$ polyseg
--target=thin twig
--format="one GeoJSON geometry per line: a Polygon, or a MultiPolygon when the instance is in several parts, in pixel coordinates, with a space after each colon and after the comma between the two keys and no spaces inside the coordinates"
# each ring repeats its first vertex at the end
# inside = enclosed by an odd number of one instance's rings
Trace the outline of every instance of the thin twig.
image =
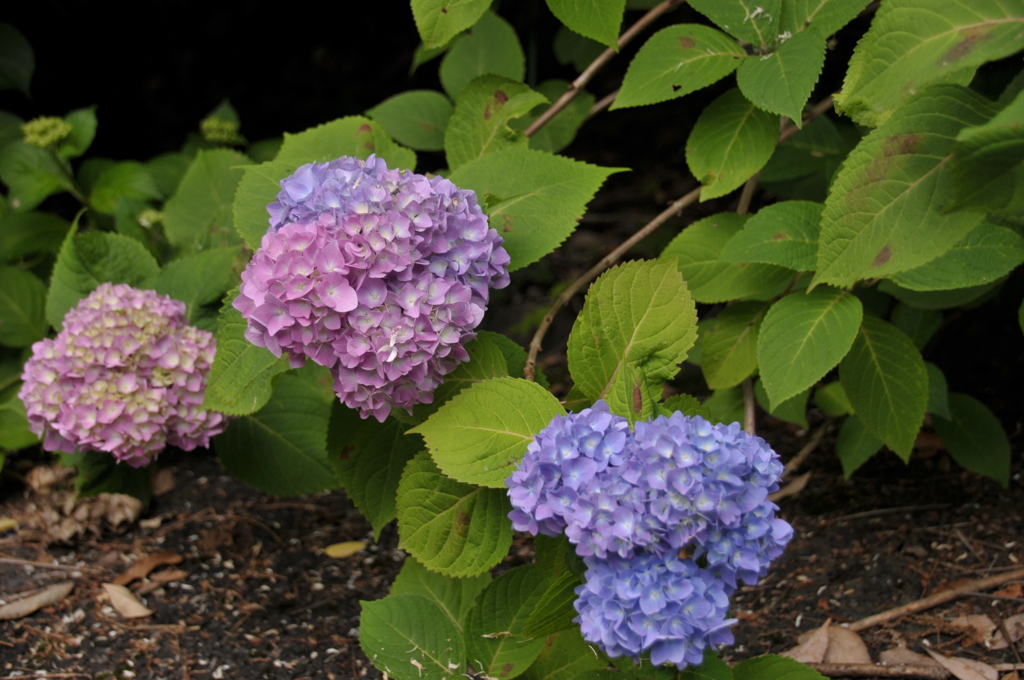
{"type": "Polygon", "coordinates": [[[760,172],[760,170],[747,180],[741,193],[736,211],[740,215],[746,215],[748,211],[755,191],[758,183],[760,172]]]}
{"type": "Polygon", "coordinates": [[[73,566],[37,561],[26,560],[17,558],[0,557],[0,564],[8,564],[26,566],[31,566],[37,568],[77,572],[82,572],[101,573],[101,570],[85,566],[73,566]]]}
{"type": "MultiPolygon", "coordinates": [[[[802,125],[805,126],[812,121],[829,110],[835,105],[832,96],[828,96],[805,113],[802,118],[802,125]]],[[[780,133],[778,143],[782,143],[801,130],[795,124],[791,123],[780,133]]]]}
{"type": "Polygon", "coordinates": [[[742,384],[744,407],[744,423],[743,428],[746,433],[751,435],[755,434],[756,428],[755,399],[752,378],[749,376],[743,380],[742,384]]]}
{"type": "Polygon", "coordinates": [[[566,92],[534,122],[524,132],[525,136],[530,137],[562,110],[605,64],[609,61],[628,43],[663,14],[677,5],[681,4],[682,0],[666,0],[650,10],[620,36],[617,42],[617,48],[608,48],[591,63],[567,88],[566,92]]]}
{"type": "Polygon", "coordinates": [[[873,677],[896,678],[925,678],[931,680],[942,680],[952,677],[950,673],[940,666],[910,665],[899,664],[890,666],[877,664],[844,664],[822,663],[808,663],[806,665],[816,670],[826,677],[873,677]]]}
{"type": "Polygon", "coordinates": [[[537,355],[541,347],[541,342],[557,311],[571,300],[575,294],[609,267],[616,263],[622,255],[666,221],[699,199],[700,188],[698,187],[673,203],[656,217],[602,259],[582,276],[575,281],[557,297],[543,318],[531,341],[528,358],[524,368],[524,377],[529,380],[534,380],[537,355]]]}
{"type": "Polygon", "coordinates": [[[782,479],[786,479],[792,475],[803,463],[810,454],[817,448],[824,436],[827,430],[835,421],[835,417],[829,417],[816,429],[809,440],[791,460],[786,464],[782,474],[782,479]]]}
{"type": "Polygon", "coordinates": [[[922,511],[947,509],[951,505],[947,503],[938,503],[936,504],[914,505],[880,509],[856,513],[835,518],[836,522],[877,517],[889,514],[894,514],[902,512],[915,512],[922,511]]]}
{"type": "Polygon", "coordinates": [[[586,122],[599,113],[610,106],[619,93],[619,90],[615,90],[598,101],[592,106],[584,120],[586,122]]]}
{"type": "Polygon", "coordinates": [[[974,592],[963,592],[962,596],[974,597],[991,600],[993,599],[1017,602],[1024,602],[1024,598],[1007,596],[995,594],[974,592]]]}
{"type": "Polygon", "coordinates": [[[1002,585],[1010,581],[1024,578],[1024,567],[1014,571],[969,582],[960,586],[942,591],[916,601],[859,620],[849,625],[849,629],[856,632],[897,619],[903,616],[925,610],[955,599],[966,593],[979,592],[1002,585]]]}

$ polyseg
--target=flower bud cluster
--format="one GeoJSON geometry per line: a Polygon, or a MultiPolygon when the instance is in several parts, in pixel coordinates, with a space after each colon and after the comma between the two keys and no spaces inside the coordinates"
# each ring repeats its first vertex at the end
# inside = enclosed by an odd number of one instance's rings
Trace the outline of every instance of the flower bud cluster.
{"type": "Polygon", "coordinates": [[[337,395],[348,406],[383,421],[394,407],[410,409],[418,403],[429,403],[444,376],[469,357],[462,346],[476,335],[472,332],[482,319],[490,289],[507,286],[509,258],[496,231],[490,228],[473,192],[459,189],[447,179],[388,169],[383,160],[371,156],[365,161],[346,156],[328,163],[304,165],[283,181],[276,202],[269,205],[270,228],[242,277],[240,293],[233,305],[248,319],[247,339],[300,366],[308,358],[333,370],[337,395]]]}
{"type": "Polygon", "coordinates": [[[515,529],[552,535],[563,531],[588,566],[587,584],[578,589],[577,607],[585,639],[602,644],[611,656],[624,653],[636,656],[647,650],[656,658],[681,666],[699,662],[704,647],[732,640],[724,619],[729,598],[740,580],[751,585],[766,574],[769,563],[779,556],[792,535],[791,525],[775,517],[776,506],[766,498],[777,489],[783,466],[763,439],[743,433],[738,424],[718,425],[679,413],[637,423],[632,433],[625,418],[611,414],[603,401],[592,408],[555,419],[532,441],[522,462],[507,482],[513,510],[510,514],[515,529]],[[681,578],[692,586],[667,587],[653,575],[660,574],[673,584],[681,578]],[[652,584],[648,590],[616,585],[646,580],[652,584]],[[704,612],[687,625],[693,611],[704,612]],[[616,586],[595,585],[597,578],[616,586]],[[690,602],[696,596],[709,603],[690,602]]]}
{"type": "Polygon", "coordinates": [[[62,118],[54,116],[41,116],[22,124],[23,139],[27,144],[45,149],[56,144],[68,136],[72,131],[72,126],[62,118]]]}
{"type": "Polygon", "coordinates": [[[208,372],[213,361],[217,341],[210,333],[186,324],[185,304],[152,291],[138,290],[127,285],[103,283],[65,315],[62,330],[54,339],[45,339],[33,344],[33,356],[26,362],[19,396],[25,405],[31,431],[43,438],[44,449],[55,451],[105,451],[136,468],[151,463],[168,443],[186,450],[208,446],[210,438],[226,429],[226,416],[202,408],[208,372]]]}

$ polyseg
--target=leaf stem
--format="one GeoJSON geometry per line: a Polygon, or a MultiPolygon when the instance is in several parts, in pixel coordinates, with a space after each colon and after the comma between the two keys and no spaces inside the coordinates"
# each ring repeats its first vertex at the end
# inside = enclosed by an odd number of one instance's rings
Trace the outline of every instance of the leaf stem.
{"type": "Polygon", "coordinates": [[[604,97],[593,105],[587,115],[583,122],[586,122],[605,109],[609,107],[619,93],[618,89],[604,97]]]}
{"type": "Polygon", "coordinates": [[[619,37],[616,48],[608,48],[591,63],[567,88],[566,92],[523,132],[526,137],[530,137],[560,112],[593,77],[621,49],[659,17],[677,5],[681,4],[683,0],[665,0],[649,11],[619,37]]]}

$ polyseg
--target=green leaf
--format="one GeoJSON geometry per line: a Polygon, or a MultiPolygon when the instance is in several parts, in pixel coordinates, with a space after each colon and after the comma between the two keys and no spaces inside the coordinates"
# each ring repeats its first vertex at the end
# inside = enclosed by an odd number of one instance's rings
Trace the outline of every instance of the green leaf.
{"type": "Polygon", "coordinates": [[[165,196],[172,196],[176,191],[182,179],[192,163],[192,157],[182,153],[174,152],[169,152],[157,156],[147,161],[146,166],[159,192],[165,196]]]}
{"type": "Polygon", "coordinates": [[[882,280],[878,286],[878,290],[893,296],[905,304],[923,310],[938,310],[968,305],[990,293],[993,289],[1001,284],[1001,280],[979,286],[945,291],[930,291],[922,292],[906,289],[901,287],[890,280],[882,280]]]}
{"type": "Polygon", "coordinates": [[[627,369],[639,369],[647,385],[657,385],[659,398],[661,383],[674,377],[696,339],[696,310],[685,283],[672,261],[631,261],[608,270],[589,288],[584,307],[573,327],[568,343],[569,368],[577,386],[591,399],[607,399],[612,412],[623,414],[631,401],[621,396],[626,393],[632,394],[633,383],[627,369]]]}
{"type": "Polygon", "coordinates": [[[836,453],[842,465],[845,479],[849,479],[852,474],[883,447],[883,442],[872,435],[866,428],[861,420],[855,416],[851,416],[844,421],[836,440],[836,453]]]}
{"type": "Polygon", "coordinates": [[[8,200],[13,211],[24,211],[31,210],[53,193],[70,188],[71,182],[51,153],[19,140],[8,144],[0,149],[0,179],[9,189],[8,200]]]}
{"type": "Polygon", "coordinates": [[[935,310],[928,310],[917,308],[901,302],[894,308],[890,322],[909,336],[918,349],[922,349],[941,326],[943,315],[935,310]]]}
{"type": "Polygon", "coordinates": [[[777,265],[798,271],[813,271],[815,267],[819,226],[823,204],[806,201],[784,201],[764,207],[756,214],[750,217],[739,232],[729,240],[719,257],[722,262],[754,262],[777,265]]]}
{"type": "Polygon", "coordinates": [[[738,39],[751,44],[756,48],[762,50],[775,43],[781,12],[782,0],[768,0],[764,3],[760,0],[690,0],[689,4],[695,9],[705,15],[718,26],[738,39]]]}
{"type": "Polygon", "coordinates": [[[397,513],[401,547],[414,556],[429,569],[448,576],[467,577],[483,574],[505,557],[512,543],[512,528],[507,516],[511,509],[505,489],[490,489],[456,481],[443,475],[426,452],[422,452],[409,461],[399,484],[397,496],[397,513]]]}
{"type": "Polygon", "coordinates": [[[1005,488],[1009,486],[1011,455],[1011,449],[1005,432],[999,420],[982,402],[967,394],[950,392],[948,396],[952,418],[948,419],[937,416],[932,419],[936,432],[952,458],[965,469],[987,476],[997,481],[1005,488]]]}
{"type": "Polygon", "coordinates": [[[703,660],[700,666],[694,667],[689,667],[680,672],[678,676],[678,680],[733,680],[733,676],[731,668],[724,662],[720,660],[715,652],[710,649],[705,649],[703,660]]]}
{"type": "Polygon", "coordinates": [[[248,157],[255,163],[261,163],[273,160],[277,155],[283,143],[283,136],[264,139],[251,143],[246,152],[248,157]]]}
{"type": "Polygon", "coordinates": [[[461,636],[466,615],[474,603],[476,597],[492,580],[490,574],[486,573],[470,578],[452,578],[430,571],[414,558],[406,557],[401,570],[391,586],[390,595],[411,594],[424,596],[436,603],[459,631],[461,636]]]}
{"type": "Polygon", "coordinates": [[[744,400],[742,391],[739,387],[722,390],[716,390],[703,402],[703,406],[710,412],[710,421],[714,423],[730,424],[734,422],[741,422],[744,418],[744,400]]]}
{"type": "Polygon", "coordinates": [[[0,343],[9,347],[27,347],[46,336],[49,326],[46,320],[45,307],[47,290],[43,282],[33,273],[16,267],[0,266],[0,343]]]}
{"type": "Polygon", "coordinates": [[[280,188],[280,181],[291,174],[299,164],[270,161],[259,165],[246,167],[243,171],[243,176],[236,190],[233,206],[234,226],[248,247],[254,251],[260,247],[262,238],[269,228],[269,214],[266,206],[275,201],[280,188]]]}
{"type": "Polygon", "coordinates": [[[454,40],[450,49],[441,62],[439,74],[442,86],[452,99],[458,99],[467,84],[478,77],[490,74],[521,82],[525,75],[525,57],[517,36],[511,25],[495,13],[488,11],[464,34],[454,40]]]}
{"type": "Polygon", "coordinates": [[[498,378],[475,383],[455,396],[425,422],[409,431],[422,435],[439,468],[447,475],[461,481],[505,490],[505,482],[537,433],[547,425],[554,416],[566,414],[557,399],[536,383],[516,378],[498,378]]]}
{"type": "Polygon", "coordinates": [[[832,289],[819,289],[809,293],[796,292],[786,296],[773,305],[766,315],[758,338],[757,357],[764,386],[773,408],[810,387],[827,374],[849,351],[857,335],[863,312],[860,300],[848,292],[832,289]]]}
{"type": "Polygon", "coordinates": [[[498,678],[512,678],[522,674],[539,655],[544,645],[544,638],[527,640],[522,633],[523,628],[545,591],[547,585],[535,565],[524,565],[511,570],[498,577],[481,592],[467,617],[466,632],[467,654],[473,670],[485,677],[498,678]]]}
{"type": "Polygon", "coordinates": [[[688,416],[700,416],[710,420],[711,414],[709,410],[694,397],[688,394],[678,394],[668,398],[659,406],[666,415],[670,415],[678,411],[688,416]]]}
{"type": "Polygon", "coordinates": [[[478,337],[464,346],[470,358],[461,364],[451,373],[445,376],[444,381],[434,392],[432,403],[416,405],[411,421],[417,424],[421,423],[434,414],[453,397],[474,384],[495,378],[507,377],[509,373],[506,360],[501,347],[486,336],[478,335],[478,337]]]}
{"type": "Polygon", "coordinates": [[[832,35],[853,19],[869,4],[871,0],[783,0],[780,33],[786,31],[794,34],[812,25],[821,35],[827,37],[832,35]]]}
{"type": "Polygon", "coordinates": [[[576,33],[618,50],[618,39],[625,9],[625,0],[547,0],[547,4],[553,14],[567,27],[576,33]]]}
{"type": "Polygon", "coordinates": [[[809,427],[806,415],[808,399],[810,395],[811,388],[781,403],[773,411],[770,407],[767,393],[764,388],[763,381],[759,378],[754,385],[754,392],[757,403],[771,416],[780,420],[797,424],[804,428],[809,427]]]}
{"type": "Polygon", "coordinates": [[[34,54],[30,44],[23,34],[10,24],[0,23],[0,90],[11,89],[18,89],[28,97],[30,84],[35,66],[34,54]]]}
{"type": "Polygon", "coordinates": [[[451,102],[441,93],[429,90],[412,90],[392,96],[366,112],[368,116],[380,124],[388,134],[400,143],[416,150],[427,151],[441,151],[444,147],[444,133],[453,109],[451,102]]]}
{"type": "Polygon", "coordinates": [[[947,382],[943,373],[939,367],[933,363],[929,362],[925,362],[928,378],[928,399],[927,412],[943,418],[947,420],[951,419],[951,415],[948,398],[949,392],[947,382]]]}
{"type": "Polygon", "coordinates": [[[58,154],[64,158],[76,158],[84,154],[93,142],[98,124],[95,106],[72,111],[65,118],[65,122],[71,125],[71,131],[67,137],[61,141],[57,149],[58,154]]]}
{"type": "Polygon", "coordinates": [[[571,627],[574,619],[578,614],[573,605],[577,598],[575,588],[582,584],[582,580],[570,571],[565,571],[550,583],[522,630],[523,637],[532,638],[545,637],[571,627]]]}
{"type": "Polygon", "coordinates": [[[460,631],[446,616],[438,604],[426,597],[416,594],[393,594],[373,602],[361,601],[359,642],[364,653],[379,670],[398,680],[428,680],[443,679],[461,675],[466,657],[466,648],[460,631]]]}
{"type": "Polygon", "coordinates": [[[948,82],[966,73],[968,81],[974,68],[988,61],[1002,58],[1020,50],[1020,33],[1024,23],[1024,14],[1018,1],[989,0],[889,0],[878,9],[868,33],[858,42],[849,66],[841,93],[835,96],[837,108],[861,124],[874,127],[886,121],[908,96],[919,91],[929,83],[948,82]]]}
{"type": "Polygon", "coordinates": [[[271,398],[273,377],[289,368],[287,357],[276,357],[266,348],[254,345],[245,338],[247,322],[231,304],[237,293],[228,294],[220,313],[216,335],[217,349],[206,387],[203,408],[222,412],[231,415],[247,415],[259,411],[271,398]]]}
{"type": "Polygon", "coordinates": [[[159,266],[151,254],[137,241],[124,235],[94,231],[76,235],[73,227],[67,234],[53,269],[46,305],[46,318],[55,329],[62,330],[63,315],[102,283],[124,283],[137,287],[159,273],[159,266]]]}
{"type": "Polygon", "coordinates": [[[806,665],[791,659],[774,655],[765,655],[741,661],[732,668],[734,680],[826,680],[825,676],[806,665]]]}
{"type": "Polygon", "coordinates": [[[511,129],[508,124],[509,120],[526,115],[536,106],[547,102],[546,98],[523,84],[498,75],[484,75],[473,80],[464,87],[459,96],[445,133],[445,150],[450,170],[455,170],[467,162],[511,147],[528,145],[527,139],[521,132],[511,129]]]}
{"type": "MultiPolygon", "coordinates": [[[[364,159],[373,154],[384,159],[390,168],[413,169],[416,164],[416,156],[414,152],[395,143],[378,123],[362,116],[348,116],[306,130],[296,134],[285,133],[283,142],[274,162],[289,166],[290,170],[277,179],[282,179],[299,166],[311,162],[322,163],[335,160],[344,154],[364,159]]],[[[277,190],[267,203],[272,201],[280,187],[276,184],[277,190]]]]}
{"type": "Polygon", "coordinates": [[[460,32],[474,25],[490,6],[492,0],[412,0],[412,12],[419,33],[426,48],[442,47],[460,32]]]}
{"type": "Polygon", "coordinates": [[[584,641],[579,631],[574,626],[546,639],[541,653],[521,677],[524,680],[576,680],[581,673],[604,668],[607,663],[595,653],[590,645],[584,641]]]}
{"type": "Polygon", "coordinates": [[[743,184],[766,164],[774,151],[779,132],[778,117],[759,109],[734,88],[719,97],[704,109],[690,133],[686,147],[686,159],[692,173],[703,185],[700,196],[701,201],[726,195],[743,184]]]}
{"type": "Polygon", "coordinates": [[[845,392],[859,417],[869,432],[884,443],[906,462],[909,457],[926,411],[928,396],[928,375],[920,353],[909,338],[897,328],[873,316],[865,315],[852,348],[840,364],[839,375],[845,392]]]}
{"type": "Polygon", "coordinates": [[[81,453],[58,453],[60,463],[65,466],[78,468],[78,474],[75,481],[75,486],[79,496],[87,497],[103,493],[118,493],[130,495],[139,499],[147,506],[152,498],[151,478],[153,466],[136,468],[119,461],[108,453],[95,451],[81,453]]]}
{"type": "MultiPolygon", "coordinates": [[[[507,375],[516,378],[523,377],[527,355],[527,351],[514,341],[503,335],[487,331],[477,331],[477,338],[486,340],[498,347],[506,361],[507,375]]],[[[546,388],[550,386],[546,378],[539,369],[536,374],[536,382],[546,388]]]]}
{"type": "Polygon", "coordinates": [[[630,63],[618,95],[609,110],[647,105],[678,98],[707,86],[732,73],[746,58],[746,53],[732,38],[710,27],[694,24],[679,24],[662,29],[649,38],[630,63]]]}
{"type": "Polygon", "coordinates": [[[821,72],[826,52],[826,39],[817,30],[812,28],[794,35],[780,44],[772,53],[755,58],[746,59],[739,67],[737,74],[737,85],[746,98],[762,109],[789,117],[799,128],[802,124],[802,113],[821,72]]]}
{"type": "Polygon", "coordinates": [[[248,484],[267,493],[285,496],[293,496],[314,493],[338,486],[327,459],[326,442],[331,406],[334,396],[330,388],[332,380],[327,369],[310,363],[302,369],[280,375],[268,402],[258,412],[232,419],[225,432],[214,438],[214,448],[225,470],[248,484]]]}
{"type": "Polygon", "coordinates": [[[602,44],[584,37],[574,32],[563,25],[557,29],[554,39],[553,50],[556,60],[563,65],[571,64],[578,74],[583,71],[606,49],[602,44]]]}
{"type": "Polygon", "coordinates": [[[22,127],[25,121],[18,116],[6,111],[0,111],[0,149],[13,142],[22,140],[23,136],[22,127]]]}
{"type": "Polygon", "coordinates": [[[962,87],[942,85],[933,87],[909,99],[889,120],[866,137],[848,157],[833,184],[822,217],[816,276],[811,284],[828,283],[844,288],[863,278],[874,278],[912,269],[936,258],[973,230],[982,219],[981,214],[962,212],[944,214],[940,212],[950,190],[949,175],[940,171],[951,156],[957,132],[965,126],[982,123],[994,113],[993,105],[982,97],[962,87]]]}
{"type": "Polygon", "coordinates": [[[589,202],[608,176],[620,170],[600,167],[543,152],[520,148],[514,148],[487,155],[468,162],[450,175],[451,181],[460,187],[474,190],[479,197],[496,196],[499,202],[487,206],[491,226],[504,238],[503,246],[511,257],[510,272],[536,261],[556,248],[574,231],[589,202]]]}
{"type": "Polygon", "coordinates": [[[192,325],[203,313],[203,306],[217,303],[218,310],[226,293],[238,283],[237,261],[240,256],[240,249],[236,247],[205,250],[190,256],[172,261],[151,281],[146,286],[186,304],[186,317],[192,325]]]}
{"type": "Polygon", "coordinates": [[[409,76],[413,75],[419,66],[436,58],[447,52],[451,45],[451,41],[440,47],[426,48],[422,42],[415,48],[409,72],[409,76]]]}
{"type": "MultiPolygon", "coordinates": [[[[582,89],[551,119],[531,136],[528,144],[531,149],[556,153],[568,146],[574,139],[578,129],[588,117],[595,100],[594,96],[582,89]]],[[[570,88],[570,83],[563,80],[554,79],[544,81],[537,87],[537,91],[551,101],[555,101],[570,88]]],[[[543,104],[536,107],[527,115],[509,122],[511,128],[523,131],[551,106],[543,104]]]]}
{"type": "Polygon", "coordinates": [[[718,315],[718,324],[703,338],[701,366],[708,386],[713,389],[724,389],[737,385],[757,369],[757,336],[768,305],[761,302],[741,302],[724,308],[718,315]]]}
{"type": "Polygon", "coordinates": [[[172,197],[168,199],[163,208],[164,231],[169,242],[177,248],[187,251],[193,251],[234,245],[239,242],[234,226],[232,207],[235,192],[243,175],[242,167],[248,163],[247,157],[230,149],[199,150],[172,197]]]}
{"type": "Polygon", "coordinates": [[[419,438],[406,435],[404,425],[391,418],[381,423],[372,418],[362,419],[356,412],[334,399],[328,433],[328,448],[329,460],[342,487],[373,528],[375,539],[379,540],[381,529],[396,517],[396,495],[401,476],[408,462],[423,448],[419,438]]]}
{"type": "Polygon", "coordinates": [[[125,161],[113,165],[102,174],[92,188],[89,198],[89,205],[98,212],[109,215],[115,214],[120,199],[145,201],[163,198],[145,165],[134,161],[125,161]]]}
{"type": "Polygon", "coordinates": [[[772,157],[762,170],[758,180],[762,186],[783,198],[814,201],[824,201],[833,178],[841,163],[860,139],[860,135],[852,125],[839,126],[826,116],[819,116],[803,129],[778,145],[772,157]]]}
{"type": "MultiPolygon", "coordinates": [[[[11,389],[8,398],[0,406],[0,451],[14,451],[34,445],[39,442],[39,438],[30,431],[24,404],[17,394],[17,389],[11,389]]],[[[0,459],[0,471],[4,463],[0,459]]]]}
{"type": "Polygon", "coordinates": [[[853,406],[846,395],[841,382],[835,381],[827,384],[822,385],[815,389],[814,398],[816,405],[827,415],[835,417],[846,415],[851,415],[855,413],[853,406]]]}
{"type": "Polygon", "coordinates": [[[720,255],[728,243],[743,227],[748,217],[731,213],[720,213],[699,220],[686,228],[664,249],[660,259],[677,258],[679,268],[695,301],[705,303],[723,302],[743,298],[767,299],[781,293],[793,276],[793,271],[778,266],[756,263],[733,263],[720,260],[720,255]]]}
{"type": "Polygon", "coordinates": [[[959,208],[978,209],[985,211],[1005,208],[1012,200],[1015,175],[1019,174],[1024,156],[1024,93],[1021,93],[990,121],[982,125],[962,129],[958,135],[952,158],[949,164],[954,200],[945,210],[950,210],[959,208]]]}
{"type": "Polygon", "coordinates": [[[1004,277],[1024,261],[1024,239],[1013,230],[984,221],[947,251],[935,259],[916,268],[890,276],[891,280],[903,288],[916,291],[949,290],[985,285],[1004,277]]]}

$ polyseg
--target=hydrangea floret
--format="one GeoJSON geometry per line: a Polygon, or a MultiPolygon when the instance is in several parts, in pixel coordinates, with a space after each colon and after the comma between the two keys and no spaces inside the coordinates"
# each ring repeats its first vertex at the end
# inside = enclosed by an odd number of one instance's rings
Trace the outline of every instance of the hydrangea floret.
{"type": "Polygon", "coordinates": [[[740,580],[753,586],[793,536],[789,523],[775,517],[776,507],[767,496],[777,489],[783,467],[764,439],[744,433],[738,423],[715,425],[702,418],[676,413],[637,423],[631,432],[626,419],[612,414],[601,400],[590,409],[556,418],[538,434],[507,483],[513,510],[510,515],[514,529],[556,536],[562,530],[589,568],[576,605],[585,640],[601,644],[610,655],[650,653],[654,663],[699,664],[705,647],[732,641],[725,615],[728,599],[740,580]],[[645,588],[610,586],[619,583],[649,583],[645,588]],[[690,586],[667,586],[682,579],[690,586]]]}
{"type": "Polygon", "coordinates": [[[507,286],[509,257],[471,191],[459,189],[447,179],[388,168],[384,161],[371,155],[365,161],[351,157],[304,165],[283,181],[276,201],[268,206],[271,226],[242,276],[242,287],[233,305],[248,319],[247,339],[279,356],[287,354],[293,366],[301,366],[308,358],[333,370],[335,392],[346,405],[383,422],[393,407],[410,409],[418,403],[429,403],[444,376],[469,357],[462,345],[472,339],[486,307],[490,289],[507,286]]]}
{"type": "Polygon", "coordinates": [[[188,450],[208,446],[211,437],[223,431],[228,421],[223,414],[202,408],[208,373],[214,358],[216,342],[212,334],[187,324],[185,304],[150,290],[138,290],[128,285],[103,283],[65,315],[61,332],[54,338],[35,342],[32,355],[25,365],[19,396],[24,403],[31,431],[43,439],[44,448],[51,451],[104,451],[136,468],[148,464],[169,444],[188,450]]]}

